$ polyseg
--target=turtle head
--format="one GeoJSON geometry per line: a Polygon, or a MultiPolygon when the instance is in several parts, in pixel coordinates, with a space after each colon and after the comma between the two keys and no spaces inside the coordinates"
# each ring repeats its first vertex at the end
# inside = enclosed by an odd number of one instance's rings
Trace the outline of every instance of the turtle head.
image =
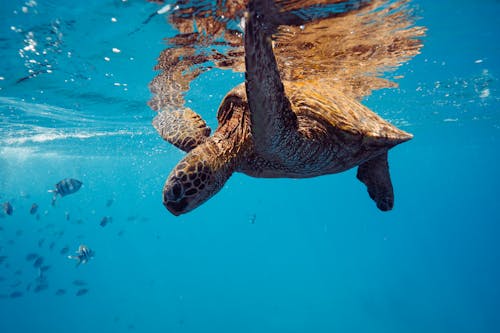
{"type": "Polygon", "coordinates": [[[244,84],[234,89],[226,96],[219,109],[217,118],[219,125],[214,135],[188,152],[186,156],[181,160],[170,174],[163,189],[163,202],[166,208],[173,214],[177,216],[189,212],[209,199],[221,189],[227,180],[245,157],[251,146],[248,105],[245,98],[244,84]]]}
{"type": "Polygon", "coordinates": [[[212,162],[216,160],[217,156],[205,156],[199,153],[202,145],[187,154],[185,158],[181,160],[169,175],[163,189],[163,204],[171,213],[177,216],[189,212],[206,201],[219,191],[232,173],[230,169],[212,162]]]}

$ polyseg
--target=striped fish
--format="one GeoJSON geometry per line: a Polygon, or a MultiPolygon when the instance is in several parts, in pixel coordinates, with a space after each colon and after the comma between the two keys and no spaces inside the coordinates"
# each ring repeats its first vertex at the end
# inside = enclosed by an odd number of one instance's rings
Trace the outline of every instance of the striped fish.
{"type": "Polygon", "coordinates": [[[55,186],[57,188],[54,190],[50,190],[48,191],[54,193],[52,201],[52,205],[54,206],[58,194],[62,197],[77,192],[81,187],[83,183],[80,181],[75,179],[69,178],[65,178],[57,183],[55,186]]]}
{"type": "Polygon", "coordinates": [[[85,245],[80,245],[78,249],[75,253],[77,255],[70,255],[66,257],[69,259],[73,259],[77,261],[76,267],[77,265],[77,268],[80,264],[84,264],[94,257],[95,253],[95,252],[85,245]]]}

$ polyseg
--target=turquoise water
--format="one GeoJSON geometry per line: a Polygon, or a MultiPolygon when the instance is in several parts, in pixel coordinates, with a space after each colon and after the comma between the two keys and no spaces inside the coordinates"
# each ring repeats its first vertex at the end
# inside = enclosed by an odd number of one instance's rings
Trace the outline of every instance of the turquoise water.
{"type": "MultiPolygon", "coordinates": [[[[161,190],[166,176],[184,154],[158,137],[150,124],[154,114],[146,104],[150,97],[148,82],[156,75],[152,69],[164,44],[163,39],[175,33],[160,15],[142,24],[159,6],[141,1],[95,0],[85,1],[0,1],[0,202],[11,202],[13,215],[0,214],[0,332],[416,332],[500,332],[500,183],[498,171],[500,135],[499,92],[500,62],[499,23],[500,5],[499,1],[416,0],[412,2],[428,31],[421,54],[397,70],[396,75],[404,75],[399,89],[376,91],[364,103],[403,129],[415,135],[415,139],[391,150],[390,163],[396,198],[394,211],[379,213],[353,171],[310,179],[255,179],[236,173],[219,194],[193,212],[175,218],[161,204],[161,190]],[[85,183],[79,191],[51,205],[52,194],[48,193],[61,178],[73,177],[85,183]],[[89,263],[77,267],[68,257],[82,244],[90,246],[97,254],[89,263]],[[44,273],[25,258],[31,252],[43,257],[44,273]],[[38,217],[29,213],[32,203],[38,203],[38,217]],[[111,223],[100,227],[103,217],[112,217],[111,223]],[[82,288],[89,291],[77,297],[82,288]]],[[[214,70],[197,78],[188,95],[188,104],[204,116],[212,128],[215,124],[215,111],[227,90],[243,80],[240,74],[214,70]]]]}

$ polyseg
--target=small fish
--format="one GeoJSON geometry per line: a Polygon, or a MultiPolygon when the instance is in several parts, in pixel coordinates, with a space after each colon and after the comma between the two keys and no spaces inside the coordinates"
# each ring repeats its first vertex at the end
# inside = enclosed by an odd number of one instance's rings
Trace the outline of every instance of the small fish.
{"type": "Polygon", "coordinates": [[[109,207],[113,204],[114,200],[112,199],[108,199],[106,203],[106,207],[109,207]]]}
{"type": "Polygon", "coordinates": [[[22,275],[23,272],[22,269],[19,269],[15,271],[14,274],[14,275],[18,276],[22,275]]]}
{"type": "Polygon", "coordinates": [[[22,281],[18,280],[17,281],[11,284],[10,287],[13,288],[17,287],[22,284],[22,281]]]}
{"type": "Polygon", "coordinates": [[[73,283],[73,285],[78,286],[84,286],[88,284],[85,281],[81,280],[75,280],[71,283],[73,283]]]}
{"type": "Polygon", "coordinates": [[[94,257],[95,253],[95,252],[85,245],[80,245],[77,251],[75,251],[76,255],[70,255],[69,254],[68,259],[73,259],[77,260],[77,265],[76,263],[77,268],[80,264],[84,264],[94,257]]]}
{"type": "Polygon", "coordinates": [[[54,246],[55,246],[55,242],[53,241],[52,241],[49,246],[49,249],[52,250],[53,250],[54,246]]]}
{"type": "Polygon", "coordinates": [[[69,248],[70,247],[66,246],[64,247],[60,250],[60,254],[64,255],[68,253],[69,249],[69,248]]]}
{"type": "Polygon", "coordinates": [[[101,227],[105,227],[107,224],[112,222],[112,217],[108,217],[106,216],[102,218],[100,224],[101,227]]]}
{"type": "Polygon", "coordinates": [[[41,272],[45,272],[49,270],[51,267],[50,265],[43,265],[45,266],[41,266],[40,269],[41,272]]]}
{"type": "Polygon", "coordinates": [[[24,232],[22,231],[24,230],[17,230],[16,233],[17,238],[18,237],[22,236],[24,232]]]}
{"type": "Polygon", "coordinates": [[[66,294],[66,290],[64,289],[58,289],[55,293],[55,295],[60,296],[66,294]]]}
{"type": "Polygon", "coordinates": [[[65,212],[65,217],[66,221],[69,221],[70,220],[70,216],[69,212],[65,212]]]}
{"type": "Polygon", "coordinates": [[[36,268],[38,268],[42,266],[44,258],[43,260],[43,257],[39,257],[34,261],[33,266],[36,268]]]}
{"type": "Polygon", "coordinates": [[[9,203],[11,202],[6,202],[4,203],[3,204],[3,209],[4,213],[8,215],[12,215],[13,211],[13,208],[11,204],[9,203]]]}
{"type": "Polygon", "coordinates": [[[45,241],[45,238],[41,238],[38,242],[38,246],[40,249],[43,245],[45,241]]]}
{"type": "Polygon", "coordinates": [[[48,191],[54,193],[51,205],[54,206],[58,194],[62,197],[77,192],[81,187],[83,183],[80,181],[75,179],[69,178],[65,178],[57,183],[55,186],[55,190],[50,190],[48,191]]]}
{"type": "Polygon", "coordinates": [[[0,256],[0,264],[2,264],[8,257],[4,255],[5,256],[0,256]]]}
{"type": "Polygon", "coordinates": [[[13,292],[8,296],[11,298],[18,298],[23,296],[23,293],[19,291],[15,291],[13,292]]]}
{"type": "Polygon", "coordinates": [[[39,206],[35,203],[33,203],[30,209],[30,214],[32,215],[36,214],[39,206]]]}
{"type": "Polygon", "coordinates": [[[34,292],[37,293],[44,290],[48,289],[48,284],[43,283],[45,284],[40,284],[36,285],[35,289],[34,287],[34,292]]]}
{"type": "Polygon", "coordinates": [[[47,278],[43,273],[42,271],[39,271],[39,275],[35,278],[35,281],[39,283],[40,284],[46,283],[47,282],[47,278]]]}
{"type": "Polygon", "coordinates": [[[123,236],[124,232],[124,230],[120,230],[117,234],[119,237],[123,236]]]}
{"type": "Polygon", "coordinates": [[[76,292],[76,296],[81,296],[87,294],[89,290],[85,288],[81,288],[83,289],[80,289],[76,292]]]}

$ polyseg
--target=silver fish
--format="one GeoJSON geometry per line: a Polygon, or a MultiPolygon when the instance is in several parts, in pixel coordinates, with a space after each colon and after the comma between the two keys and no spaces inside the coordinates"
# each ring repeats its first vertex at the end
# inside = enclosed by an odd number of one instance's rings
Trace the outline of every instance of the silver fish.
{"type": "Polygon", "coordinates": [[[8,215],[12,215],[13,211],[13,208],[11,204],[9,203],[11,202],[6,202],[4,203],[3,204],[3,209],[4,213],[8,215]]]}
{"type": "Polygon", "coordinates": [[[65,178],[57,183],[55,186],[55,190],[50,190],[48,191],[54,193],[52,201],[52,205],[54,206],[58,194],[62,197],[77,192],[81,187],[83,183],[81,181],[71,178],[65,178]]]}

